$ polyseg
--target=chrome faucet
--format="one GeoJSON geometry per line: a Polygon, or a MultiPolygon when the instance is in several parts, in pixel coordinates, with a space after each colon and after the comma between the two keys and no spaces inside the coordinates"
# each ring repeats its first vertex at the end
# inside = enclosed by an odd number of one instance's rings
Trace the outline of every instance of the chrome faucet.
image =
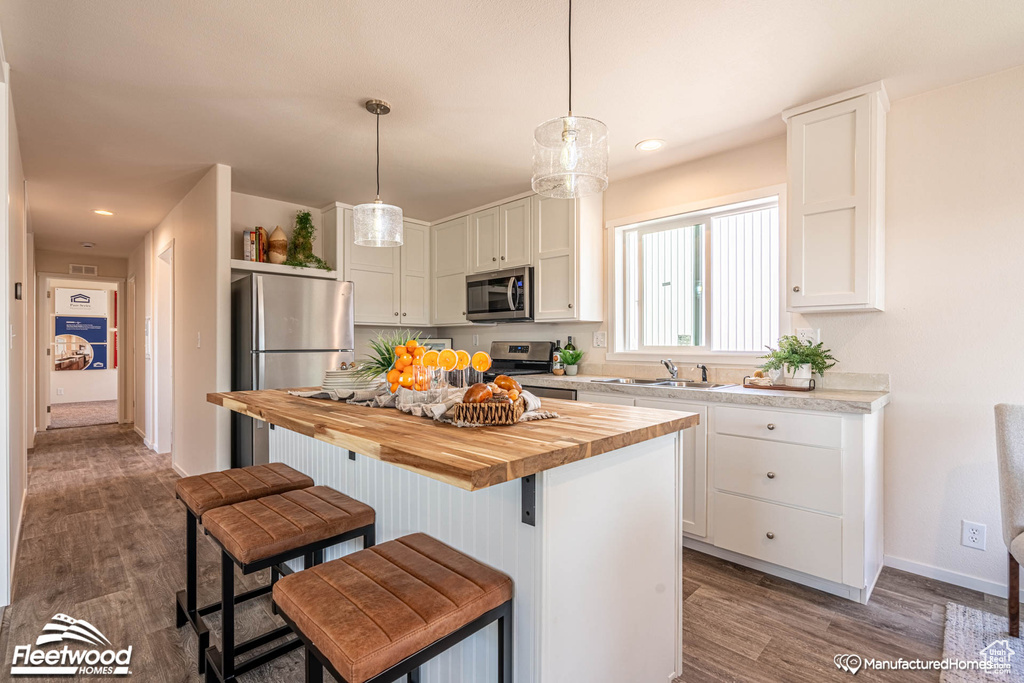
{"type": "Polygon", "coordinates": [[[700,369],[702,373],[702,383],[708,383],[707,368],[704,364],[696,364],[696,368],[700,369]]]}
{"type": "Polygon", "coordinates": [[[677,368],[671,359],[664,359],[660,361],[666,368],[670,374],[672,379],[677,379],[678,375],[678,370],[677,368]]]}

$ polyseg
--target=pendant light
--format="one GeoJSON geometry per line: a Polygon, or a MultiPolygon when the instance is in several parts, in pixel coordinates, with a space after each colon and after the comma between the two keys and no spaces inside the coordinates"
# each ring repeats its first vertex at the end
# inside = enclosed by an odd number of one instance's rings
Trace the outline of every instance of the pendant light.
{"type": "Polygon", "coordinates": [[[403,245],[403,212],[399,207],[382,203],[380,196],[380,117],[389,113],[391,109],[389,104],[381,100],[368,100],[365,105],[367,110],[376,116],[376,181],[377,193],[375,202],[361,204],[354,207],[353,213],[354,233],[354,243],[359,246],[380,247],[397,247],[403,245]]]}
{"type": "Polygon", "coordinates": [[[541,124],[535,129],[533,149],[533,173],[531,185],[534,191],[541,195],[556,198],[578,198],[602,192],[608,187],[608,152],[607,127],[600,121],[589,117],[574,116],[572,110],[572,68],[571,35],[572,0],[569,0],[569,62],[568,115],[552,119],[541,124]]]}

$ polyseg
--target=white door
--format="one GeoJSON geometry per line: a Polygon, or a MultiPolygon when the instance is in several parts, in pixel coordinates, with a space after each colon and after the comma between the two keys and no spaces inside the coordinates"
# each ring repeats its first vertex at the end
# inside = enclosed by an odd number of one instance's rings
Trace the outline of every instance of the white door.
{"type": "Polygon", "coordinates": [[[404,226],[404,242],[401,248],[401,325],[430,325],[430,289],[431,281],[429,275],[429,227],[405,221],[404,226]]]}
{"type": "Polygon", "coordinates": [[[356,324],[375,324],[396,325],[400,324],[401,253],[399,248],[363,247],[354,244],[354,229],[351,209],[346,209],[344,213],[345,239],[345,278],[354,283],[355,320],[356,324]]]}
{"type": "Polygon", "coordinates": [[[577,316],[577,233],[575,200],[554,199],[540,196],[532,196],[533,242],[536,250],[535,271],[535,320],[575,320],[577,316]]]}
{"type": "Polygon", "coordinates": [[[432,303],[432,320],[435,325],[451,325],[468,324],[466,317],[466,278],[468,254],[469,217],[462,217],[431,227],[431,260],[433,276],[433,285],[431,289],[432,303]]]}
{"type": "Polygon", "coordinates": [[[684,403],[680,401],[637,398],[634,405],[640,407],[696,413],[700,415],[700,423],[696,426],[682,431],[682,460],[680,474],[681,479],[683,532],[704,538],[707,534],[707,493],[708,489],[707,442],[707,425],[708,411],[705,405],[684,403]]]}
{"type": "Polygon", "coordinates": [[[530,265],[532,260],[531,197],[527,197],[516,201],[501,205],[499,209],[499,264],[501,268],[518,267],[530,265]]]}
{"type": "Polygon", "coordinates": [[[789,120],[788,275],[788,303],[792,310],[826,306],[867,306],[871,300],[871,211],[870,204],[871,146],[869,142],[870,94],[794,116],[789,120]]]}
{"type": "Polygon", "coordinates": [[[470,232],[470,272],[475,273],[486,272],[501,269],[499,262],[499,207],[489,209],[472,214],[469,218],[470,232]]]}

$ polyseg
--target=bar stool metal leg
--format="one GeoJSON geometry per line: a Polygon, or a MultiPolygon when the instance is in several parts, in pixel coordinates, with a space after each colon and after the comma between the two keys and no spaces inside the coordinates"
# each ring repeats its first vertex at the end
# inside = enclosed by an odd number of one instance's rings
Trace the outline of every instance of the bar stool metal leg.
{"type": "Polygon", "coordinates": [[[234,613],[234,561],[226,551],[222,551],[222,619],[221,670],[225,683],[234,679],[235,660],[234,613]]]}
{"type": "Polygon", "coordinates": [[[315,655],[307,649],[304,654],[305,658],[305,679],[306,683],[323,683],[323,677],[324,667],[315,655]]]}
{"type": "Polygon", "coordinates": [[[513,683],[513,630],[514,626],[513,615],[513,602],[509,601],[506,605],[505,614],[498,619],[498,647],[499,669],[499,683],[513,683]]]}

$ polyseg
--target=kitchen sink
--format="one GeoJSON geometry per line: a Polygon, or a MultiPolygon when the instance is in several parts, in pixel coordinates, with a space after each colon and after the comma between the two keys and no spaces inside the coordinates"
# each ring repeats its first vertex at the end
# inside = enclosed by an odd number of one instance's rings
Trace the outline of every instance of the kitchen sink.
{"type": "Polygon", "coordinates": [[[591,380],[594,383],[620,384],[625,385],[650,385],[659,384],[662,380],[635,379],[631,378],[616,378],[612,379],[591,380]]]}
{"type": "Polygon", "coordinates": [[[615,378],[611,379],[592,380],[593,383],[599,383],[624,385],[658,386],[697,389],[713,389],[735,385],[730,384],[705,382],[689,380],[659,379],[650,379],[615,378]]]}

